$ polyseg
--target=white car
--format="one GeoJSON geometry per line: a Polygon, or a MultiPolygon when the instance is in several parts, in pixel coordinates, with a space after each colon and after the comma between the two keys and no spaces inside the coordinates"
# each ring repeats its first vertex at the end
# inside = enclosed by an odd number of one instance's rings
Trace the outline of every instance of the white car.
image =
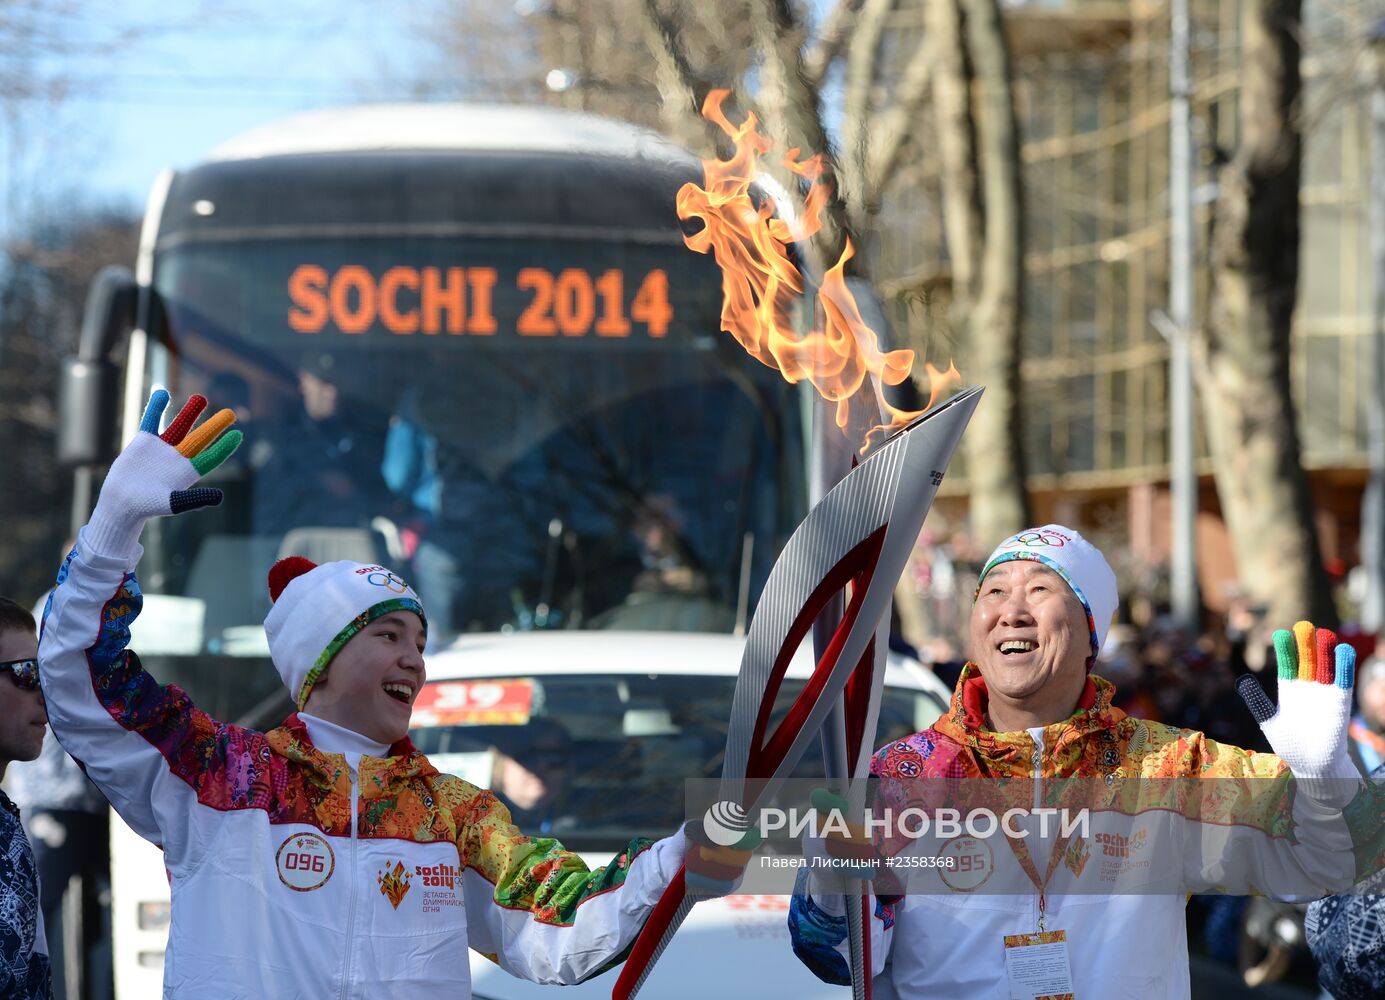
{"type": "MultiPolygon", "coordinates": [[[[470,636],[428,657],[428,682],[416,702],[412,739],[440,769],[496,789],[512,808],[516,825],[528,835],[556,837],[592,866],[604,865],[634,837],[669,835],[685,820],[684,780],[717,777],[744,639],[726,635],[586,631],[470,636]]],[[[640,992],[653,1000],[704,1000],[711,982],[734,976],[737,996],[793,996],[798,1000],[841,999],[849,990],[819,982],[792,953],[787,923],[789,896],[740,894],[697,904],[640,992]]],[[[914,661],[891,654],[877,743],[926,728],[945,710],[950,693],[931,671],[914,661]]],[[[552,989],[516,979],[473,952],[474,996],[479,1000],[522,1000],[556,995],[552,989]]],[[[806,644],[791,663],[779,700],[785,710],[811,671],[812,659],[806,644]]],[[[616,970],[557,994],[575,1000],[610,996],[616,970]]],[[[821,776],[821,761],[815,747],[800,766],[801,776],[821,776]]]]}

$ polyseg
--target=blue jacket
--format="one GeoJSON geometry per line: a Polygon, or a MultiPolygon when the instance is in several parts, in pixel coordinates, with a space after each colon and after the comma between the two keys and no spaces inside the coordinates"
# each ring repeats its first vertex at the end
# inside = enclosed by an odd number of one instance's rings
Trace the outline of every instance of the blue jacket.
{"type": "Polygon", "coordinates": [[[31,848],[21,823],[18,808],[0,790],[0,996],[17,1000],[51,1000],[51,974],[41,911],[39,905],[37,870],[31,848]]]}

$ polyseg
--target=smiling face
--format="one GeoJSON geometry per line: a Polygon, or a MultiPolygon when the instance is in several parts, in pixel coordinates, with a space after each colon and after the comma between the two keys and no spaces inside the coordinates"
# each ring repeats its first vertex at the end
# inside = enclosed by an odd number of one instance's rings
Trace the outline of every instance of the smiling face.
{"type": "Polygon", "coordinates": [[[1043,563],[1027,560],[1011,560],[997,564],[984,578],[971,614],[970,631],[972,657],[985,681],[990,699],[993,728],[1008,732],[1011,721],[1026,723],[1016,728],[1055,723],[1069,717],[1086,683],[1086,663],[1091,654],[1091,637],[1085,608],[1061,576],[1043,563]]]}
{"type": "MultiPolygon", "coordinates": [[[[15,683],[13,673],[6,670],[0,680],[0,776],[10,761],[32,761],[39,755],[45,734],[47,717],[40,690],[25,691],[15,683]]],[[[37,641],[32,632],[18,629],[0,629],[0,662],[35,658],[37,654],[37,641]]]]}
{"type": "Polygon", "coordinates": [[[421,619],[413,612],[397,611],[375,619],[343,645],[324,674],[312,688],[303,710],[381,743],[393,744],[407,735],[413,703],[425,680],[424,647],[427,639],[421,619]]]}

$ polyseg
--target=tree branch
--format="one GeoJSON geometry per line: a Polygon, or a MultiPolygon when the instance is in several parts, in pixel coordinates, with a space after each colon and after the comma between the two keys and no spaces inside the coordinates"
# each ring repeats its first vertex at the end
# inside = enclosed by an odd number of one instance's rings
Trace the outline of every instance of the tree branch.
{"type": "Polygon", "coordinates": [[[864,189],[864,201],[868,211],[878,203],[899,166],[901,154],[910,133],[910,127],[918,121],[929,93],[933,75],[934,53],[926,36],[907,66],[896,90],[896,98],[890,107],[877,115],[870,128],[873,140],[864,189]]]}
{"type": "Polygon", "coordinates": [[[661,97],[661,116],[668,134],[683,145],[704,150],[708,146],[706,129],[700,125],[700,93],[704,88],[693,72],[679,38],[678,28],[660,11],[657,0],[643,0],[641,5],[645,14],[648,42],[656,63],[656,85],[661,97]]]}
{"type": "Polygon", "coordinates": [[[804,75],[815,86],[820,86],[831,64],[841,52],[852,35],[852,27],[862,0],[838,0],[823,22],[822,30],[818,38],[808,46],[803,56],[804,75]]]}
{"type": "MultiPolygon", "coordinates": [[[[751,14],[758,43],[763,55],[763,82],[759,99],[766,125],[772,134],[788,147],[797,147],[805,154],[821,153],[824,159],[823,183],[827,184],[830,192],[822,217],[822,228],[813,242],[823,258],[815,268],[821,273],[823,263],[834,264],[840,257],[849,238],[854,243],[852,223],[840,190],[840,171],[822,120],[818,89],[803,75],[801,61],[803,29],[788,0],[754,0],[751,14]]],[[[847,266],[848,274],[862,274],[862,257],[858,254],[847,266]]]]}
{"type": "Polygon", "coordinates": [[[870,95],[876,77],[885,24],[896,0],[865,0],[847,51],[843,106],[841,166],[843,170],[843,193],[854,221],[859,224],[865,219],[865,197],[868,186],[870,95]]]}
{"type": "Polygon", "coordinates": [[[934,120],[938,150],[945,233],[954,280],[955,311],[961,317],[974,299],[983,243],[983,225],[975,143],[975,126],[970,105],[971,77],[957,0],[927,0],[926,17],[927,51],[932,62],[934,120]]]}

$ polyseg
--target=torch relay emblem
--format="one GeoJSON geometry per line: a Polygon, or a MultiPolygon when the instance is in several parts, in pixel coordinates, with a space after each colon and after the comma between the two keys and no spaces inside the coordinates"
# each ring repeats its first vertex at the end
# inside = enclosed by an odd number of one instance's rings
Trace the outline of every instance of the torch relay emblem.
{"type": "Polygon", "coordinates": [[[380,886],[380,891],[390,902],[396,911],[411,887],[411,876],[402,863],[397,861],[392,868],[387,865],[383,870],[377,873],[377,880],[380,886]]]}

